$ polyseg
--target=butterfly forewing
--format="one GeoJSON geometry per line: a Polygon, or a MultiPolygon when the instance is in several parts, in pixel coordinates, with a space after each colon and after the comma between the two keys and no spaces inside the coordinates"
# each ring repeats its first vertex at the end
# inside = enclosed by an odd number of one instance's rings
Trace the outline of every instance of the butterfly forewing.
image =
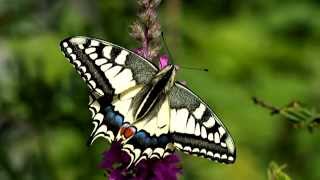
{"type": "Polygon", "coordinates": [[[150,81],[154,75],[158,70],[156,67],[146,60],[134,53],[128,50],[104,41],[96,39],[83,37],[74,37],[65,39],[61,43],[61,48],[65,55],[70,61],[84,80],[85,80],[92,93],[97,97],[105,96],[111,99],[115,94],[119,94],[132,87],[138,84],[144,84],[150,81]]]}
{"type": "Polygon", "coordinates": [[[226,163],[234,163],[236,156],[236,152],[234,143],[228,131],[222,123],[209,107],[198,97],[186,87],[176,82],[169,95],[171,112],[170,129],[175,146],[182,151],[193,155],[200,156],[226,163]]]}

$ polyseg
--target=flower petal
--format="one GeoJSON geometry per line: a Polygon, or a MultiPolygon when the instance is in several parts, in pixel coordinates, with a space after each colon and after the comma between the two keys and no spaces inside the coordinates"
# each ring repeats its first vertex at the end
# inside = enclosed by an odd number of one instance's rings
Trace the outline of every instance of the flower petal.
{"type": "Polygon", "coordinates": [[[100,165],[100,168],[108,170],[113,170],[114,168],[112,167],[116,164],[120,164],[128,165],[129,161],[130,163],[130,158],[128,154],[125,152],[120,149],[122,149],[122,145],[118,142],[114,142],[113,144],[112,142],[110,149],[103,154],[103,159],[100,165]]]}
{"type": "Polygon", "coordinates": [[[162,69],[166,67],[167,65],[168,67],[169,61],[169,57],[167,55],[163,55],[161,56],[160,57],[159,64],[159,68],[162,69]]]}

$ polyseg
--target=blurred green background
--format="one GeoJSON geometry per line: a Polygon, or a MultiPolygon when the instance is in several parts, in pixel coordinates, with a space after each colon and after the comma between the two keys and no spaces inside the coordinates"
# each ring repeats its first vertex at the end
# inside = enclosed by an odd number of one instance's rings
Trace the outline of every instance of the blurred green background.
{"type": "MultiPolygon", "coordinates": [[[[238,149],[238,159],[234,165],[223,165],[199,158],[182,155],[183,175],[180,179],[213,179],[217,180],[230,179],[240,180],[253,179],[267,179],[267,168],[270,161],[274,160],[282,164],[287,164],[286,172],[294,179],[320,180],[320,132],[310,133],[303,129],[292,129],[289,123],[269,115],[267,111],[254,105],[250,100],[251,96],[258,96],[280,107],[293,100],[299,100],[308,105],[320,109],[320,3],[316,0],[292,1],[258,0],[253,1],[235,0],[209,0],[195,1],[169,0],[163,2],[160,9],[160,20],[171,50],[177,64],[185,66],[210,68],[208,73],[195,71],[181,70],[178,77],[212,106],[233,135],[238,149]]],[[[97,168],[101,158],[101,154],[109,145],[102,138],[89,149],[85,144],[92,127],[87,106],[88,99],[86,86],[60,52],[59,42],[66,37],[76,35],[84,35],[96,37],[133,49],[140,46],[129,36],[129,26],[136,18],[137,6],[135,1],[119,0],[99,0],[95,1],[83,0],[0,0],[0,180],[10,179],[45,180],[105,179],[103,171],[97,168]]]]}

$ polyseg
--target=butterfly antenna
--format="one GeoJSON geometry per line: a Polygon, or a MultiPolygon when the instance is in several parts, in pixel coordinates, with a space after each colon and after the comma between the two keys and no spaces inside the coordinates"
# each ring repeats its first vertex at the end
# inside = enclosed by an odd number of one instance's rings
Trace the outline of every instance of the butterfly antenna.
{"type": "MultiPolygon", "coordinates": [[[[164,33],[162,31],[161,33],[162,41],[166,51],[167,51],[168,55],[169,55],[169,59],[170,59],[172,63],[170,64],[175,64],[173,60],[173,58],[170,52],[164,37],[164,33]]],[[[210,71],[206,68],[197,68],[189,67],[179,66],[179,68],[184,69],[195,70],[207,72],[210,71]]]]}
{"type": "Polygon", "coordinates": [[[161,31],[161,36],[163,44],[165,48],[165,49],[167,52],[169,56],[169,58],[172,63],[170,64],[174,64],[173,58],[170,52],[165,39],[164,37],[164,33],[162,32],[161,31]]]}
{"type": "Polygon", "coordinates": [[[178,67],[182,69],[195,70],[208,72],[210,70],[206,68],[196,68],[190,67],[180,66],[178,67]]]}

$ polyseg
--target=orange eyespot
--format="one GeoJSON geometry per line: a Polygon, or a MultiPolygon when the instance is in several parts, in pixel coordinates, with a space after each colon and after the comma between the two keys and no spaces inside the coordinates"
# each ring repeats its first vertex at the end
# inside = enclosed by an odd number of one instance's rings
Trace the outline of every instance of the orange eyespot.
{"type": "Polygon", "coordinates": [[[134,136],[136,132],[136,129],[133,127],[121,127],[120,130],[120,134],[124,139],[128,139],[134,136]]]}

